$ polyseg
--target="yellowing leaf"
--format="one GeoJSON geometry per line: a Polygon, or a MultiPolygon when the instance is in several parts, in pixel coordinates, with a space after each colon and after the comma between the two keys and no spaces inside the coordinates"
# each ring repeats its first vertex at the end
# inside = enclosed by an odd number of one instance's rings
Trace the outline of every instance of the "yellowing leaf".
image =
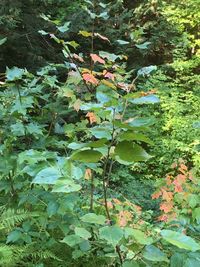
{"type": "Polygon", "coordinates": [[[79,34],[85,37],[91,37],[92,35],[92,33],[85,31],[79,31],[79,34]]]}
{"type": "Polygon", "coordinates": [[[101,82],[105,85],[113,89],[116,89],[116,86],[112,83],[108,81],[103,79],[101,82]]]}
{"type": "Polygon", "coordinates": [[[74,106],[74,109],[78,112],[80,109],[81,104],[81,100],[79,99],[77,99],[74,103],[73,108],[74,106]]]}
{"type": "Polygon", "coordinates": [[[92,176],[92,172],[91,169],[87,168],[85,172],[85,176],[83,177],[87,180],[90,180],[92,176]]]}

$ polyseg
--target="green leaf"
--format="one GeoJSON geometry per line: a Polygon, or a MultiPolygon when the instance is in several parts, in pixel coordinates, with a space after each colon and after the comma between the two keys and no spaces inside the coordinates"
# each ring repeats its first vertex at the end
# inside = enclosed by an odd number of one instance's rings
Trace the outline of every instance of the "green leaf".
{"type": "Polygon", "coordinates": [[[143,50],[148,48],[148,46],[152,43],[150,42],[146,42],[142,44],[136,44],[135,46],[138,48],[143,50]]]}
{"type": "Polygon", "coordinates": [[[91,249],[91,246],[89,241],[87,240],[85,240],[79,244],[79,246],[81,250],[81,251],[85,252],[91,249]]]}
{"type": "Polygon", "coordinates": [[[93,150],[89,149],[85,150],[84,150],[73,153],[71,157],[72,160],[76,160],[86,163],[94,163],[99,161],[102,156],[102,155],[103,154],[98,151],[93,150]]]}
{"type": "Polygon", "coordinates": [[[137,229],[134,229],[127,227],[125,229],[125,236],[126,238],[130,236],[133,236],[138,243],[144,245],[148,245],[152,243],[153,242],[152,238],[148,237],[141,231],[137,229]]]}
{"type": "Polygon", "coordinates": [[[160,101],[160,100],[157,96],[152,94],[153,95],[144,96],[139,98],[131,99],[128,101],[134,104],[152,104],[159,103],[160,101]]]}
{"type": "Polygon", "coordinates": [[[105,20],[106,20],[110,17],[109,16],[107,11],[103,11],[105,12],[99,13],[101,14],[97,17],[102,18],[105,20]]]}
{"type": "Polygon", "coordinates": [[[15,230],[10,233],[9,234],[7,238],[7,239],[6,243],[15,242],[19,240],[22,236],[22,234],[19,230],[15,230]]]}
{"type": "Polygon", "coordinates": [[[83,240],[81,237],[74,234],[73,235],[69,235],[64,238],[61,242],[64,243],[66,243],[68,246],[73,247],[78,244],[80,244],[83,240]]]}
{"type": "Polygon", "coordinates": [[[184,263],[187,257],[188,256],[182,253],[175,253],[175,255],[174,253],[170,259],[170,267],[183,267],[184,265],[184,263]]]}
{"type": "Polygon", "coordinates": [[[137,127],[139,128],[141,127],[145,127],[153,125],[155,122],[156,121],[152,118],[135,118],[131,119],[128,123],[128,125],[129,125],[133,127],[137,127]]]}
{"type": "Polygon", "coordinates": [[[125,141],[121,141],[123,142],[119,142],[115,148],[115,152],[116,160],[120,159],[127,162],[133,163],[133,162],[149,160],[150,156],[143,148],[138,145],[131,143],[133,142],[125,141]]]}
{"type": "Polygon", "coordinates": [[[92,135],[99,139],[106,138],[104,139],[111,140],[112,138],[112,137],[110,129],[106,129],[106,126],[105,128],[101,127],[93,127],[95,128],[91,128],[90,131],[92,135]]]}
{"type": "Polygon", "coordinates": [[[103,146],[106,143],[107,139],[105,138],[104,138],[100,139],[100,140],[87,143],[76,143],[74,142],[69,144],[68,147],[69,148],[75,150],[80,149],[84,147],[98,148],[103,146]]]}
{"type": "Polygon", "coordinates": [[[126,131],[128,132],[124,132],[118,136],[118,139],[121,141],[126,141],[124,140],[129,141],[133,140],[137,141],[141,141],[152,145],[153,143],[148,137],[143,134],[139,133],[135,133],[131,131],[126,131]]]}
{"type": "Polygon", "coordinates": [[[56,214],[59,207],[58,203],[55,201],[51,201],[48,203],[47,210],[48,216],[50,217],[56,214]]]}
{"type": "Polygon", "coordinates": [[[61,32],[63,33],[69,30],[71,22],[66,22],[63,26],[59,26],[59,28],[57,25],[57,29],[61,32]]]}
{"type": "Polygon", "coordinates": [[[143,253],[143,257],[148,260],[151,261],[157,262],[161,262],[163,261],[168,262],[168,259],[165,253],[164,253],[159,249],[153,245],[149,245],[145,247],[145,249],[143,253]]]}
{"type": "Polygon", "coordinates": [[[101,239],[105,239],[108,243],[109,244],[110,244],[114,247],[118,244],[123,237],[123,231],[120,227],[116,226],[106,226],[104,227],[99,229],[99,235],[101,239]]]}
{"type": "Polygon", "coordinates": [[[152,65],[150,66],[141,68],[138,72],[137,75],[140,76],[146,76],[151,75],[149,74],[153,71],[156,71],[157,70],[157,66],[152,65]]]}
{"type": "Polygon", "coordinates": [[[79,227],[75,227],[75,234],[82,238],[87,240],[87,239],[91,238],[91,235],[89,231],[88,231],[84,228],[79,227]]]}
{"type": "Polygon", "coordinates": [[[192,195],[189,195],[188,199],[190,207],[193,208],[195,208],[197,205],[199,201],[199,199],[197,195],[193,194],[190,194],[192,195]]]}
{"type": "Polygon", "coordinates": [[[74,183],[74,181],[72,180],[64,179],[60,179],[56,181],[54,186],[52,192],[59,193],[67,193],[76,192],[81,190],[81,186],[78,184],[74,183]]]}
{"type": "Polygon", "coordinates": [[[130,43],[130,42],[122,40],[116,40],[116,42],[120,45],[126,45],[130,43]]]}
{"type": "Polygon", "coordinates": [[[200,207],[196,208],[195,208],[192,213],[192,216],[194,220],[196,220],[197,223],[200,224],[200,207]]]}
{"type": "Polygon", "coordinates": [[[105,58],[112,62],[113,62],[117,61],[115,60],[121,57],[120,56],[110,53],[104,51],[100,51],[99,53],[100,57],[104,58],[105,60],[105,58]]]}
{"type": "Polygon", "coordinates": [[[0,39],[0,46],[4,44],[7,40],[7,37],[6,37],[2,39],[0,39]]]}
{"type": "Polygon", "coordinates": [[[200,258],[195,259],[191,258],[187,258],[189,259],[186,259],[185,264],[180,267],[184,266],[182,267],[199,267],[200,265],[200,258]]]}
{"type": "Polygon", "coordinates": [[[132,260],[133,261],[125,261],[122,266],[123,267],[139,267],[139,265],[136,261],[132,260]]]}
{"type": "Polygon", "coordinates": [[[49,33],[43,30],[39,30],[38,33],[40,33],[41,35],[45,35],[44,36],[49,34],[49,33]]]}
{"type": "Polygon", "coordinates": [[[36,176],[32,182],[32,183],[39,184],[55,184],[56,181],[61,177],[62,177],[61,171],[54,167],[49,167],[47,168],[46,168],[40,171],[36,176]]]}
{"type": "Polygon", "coordinates": [[[170,230],[163,230],[162,229],[161,234],[163,238],[163,239],[172,244],[182,249],[189,250],[194,252],[200,249],[200,245],[193,239],[192,238],[187,236],[182,233],[177,232],[170,230]]]}
{"type": "Polygon", "coordinates": [[[21,79],[23,75],[25,72],[25,70],[23,69],[19,69],[21,68],[14,67],[10,69],[7,67],[6,70],[6,77],[8,81],[13,81],[19,79],[21,79]]]}
{"type": "Polygon", "coordinates": [[[103,225],[105,224],[106,218],[105,216],[101,215],[97,215],[94,213],[88,213],[81,217],[81,221],[88,223],[103,225]]]}

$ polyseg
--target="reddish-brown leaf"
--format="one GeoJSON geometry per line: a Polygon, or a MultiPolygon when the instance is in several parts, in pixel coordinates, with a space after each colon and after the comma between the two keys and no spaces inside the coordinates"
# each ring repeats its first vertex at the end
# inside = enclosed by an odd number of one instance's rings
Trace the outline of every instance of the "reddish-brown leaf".
{"type": "Polygon", "coordinates": [[[95,84],[93,85],[98,85],[98,80],[92,75],[94,74],[88,73],[84,73],[82,76],[84,80],[88,83],[95,84]]]}
{"type": "Polygon", "coordinates": [[[97,120],[96,116],[93,112],[89,112],[86,114],[86,118],[88,118],[90,123],[91,124],[97,122],[97,120]]]}
{"type": "Polygon", "coordinates": [[[91,57],[94,63],[99,62],[101,64],[105,64],[105,60],[98,56],[99,55],[94,54],[90,54],[91,57]]]}

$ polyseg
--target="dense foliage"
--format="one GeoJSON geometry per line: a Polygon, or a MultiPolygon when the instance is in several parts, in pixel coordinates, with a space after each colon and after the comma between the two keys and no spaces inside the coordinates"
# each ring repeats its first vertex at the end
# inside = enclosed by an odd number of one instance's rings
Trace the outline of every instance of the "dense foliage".
{"type": "Polygon", "coordinates": [[[200,188],[199,177],[200,155],[200,106],[200,51],[199,34],[200,2],[195,0],[183,1],[161,1],[157,0],[135,1],[77,1],[71,2],[67,0],[3,1],[0,10],[0,59],[1,63],[0,86],[0,193],[0,266],[31,266],[36,267],[53,266],[72,266],[77,267],[104,266],[143,267],[147,266],[178,267],[196,267],[200,265],[200,188]]]}

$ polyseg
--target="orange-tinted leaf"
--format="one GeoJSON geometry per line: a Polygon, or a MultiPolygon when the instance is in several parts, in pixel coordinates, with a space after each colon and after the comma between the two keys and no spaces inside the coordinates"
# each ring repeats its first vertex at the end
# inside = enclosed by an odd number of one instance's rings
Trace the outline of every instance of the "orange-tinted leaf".
{"type": "Polygon", "coordinates": [[[182,174],[178,174],[176,178],[178,183],[181,184],[183,184],[186,180],[187,176],[186,178],[186,175],[182,174]]]}
{"type": "Polygon", "coordinates": [[[162,194],[162,192],[160,190],[159,192],[154,192],[156,193],[152,194],[151,198],[152,196],[152,199],[158,199],[162,194]]]}
{"type": "Polygon", "coordinates": [[[160,216],[156,219],[159,221],[162,221],[167,222],[168,220],[168,215],[166,214],[164,214],[160,216]]]}
{"type": "Polygon", "coordinates": [[[84,178],[87,180],[90,180],[92,176],[92,172],[91,169],[87,168],[89,169],[86,169],[84,178]]]}
{"type": "Polygon", "coordinates": [[[180,193],[178,192],[183,192],[183,190],[182,186],[176,178],[173,183],[175,186],[175,190],[174,188],[175,192],[180,193]]]}
{"type": "Polygon", "coordinates": [[[89,120],[90,124],[97,122],[97,120],[96,115],[92,112],[88,112],[86,115],[86,116],[89,120]]]}
{"type": "Polygon", "coordinates": [[[109,201],[107,202],[107,206],[109,209],[113,209],[113,205],[111,201],[109,201]]]}
{"type": "Polygon", "coordinates": [[[167,200],[165,201],[170,202],[173,198],[173,193],[172,192],[168,192],[164,190],[162,192],[162,196],[163,200],[167,200]]]}
{"type": "Polygon", "coordinates": [[[98,84],[98,80],[93,76],[93,74],[88,73],[84,73],[82,76],[84,80],[88,83],[90,83],[96,85],[98,84]]]}
{"type": "Polygon", "coordinates": [[[172,211],[173,207],[173,203],[171,202],[163,202],[162,204],[161,202],[160,209],[161,210],[162,210],[166,213],[168,213],[172,211]]]}
{"type": "Polygon", "coordinates": [[[101,64],[105,64],[105,60],[98,56],[99,55],[94,54],[90,54],[91,57],[94,62],[94,63],[99,62],[101,64]]]}
{"type": "Polygon", "coordinates": [[[129,211],[120,211],[118,217],[118,223],[120,227],[125,227],[129,221],[131,221],[133,216],[132,215],[129,211]]]}
{"type": "Polygon", "coordinates": [[[121,205],[123,203],[121,201],[115,198],[113,198],[113,202],[118,205],[121,205]]]}

